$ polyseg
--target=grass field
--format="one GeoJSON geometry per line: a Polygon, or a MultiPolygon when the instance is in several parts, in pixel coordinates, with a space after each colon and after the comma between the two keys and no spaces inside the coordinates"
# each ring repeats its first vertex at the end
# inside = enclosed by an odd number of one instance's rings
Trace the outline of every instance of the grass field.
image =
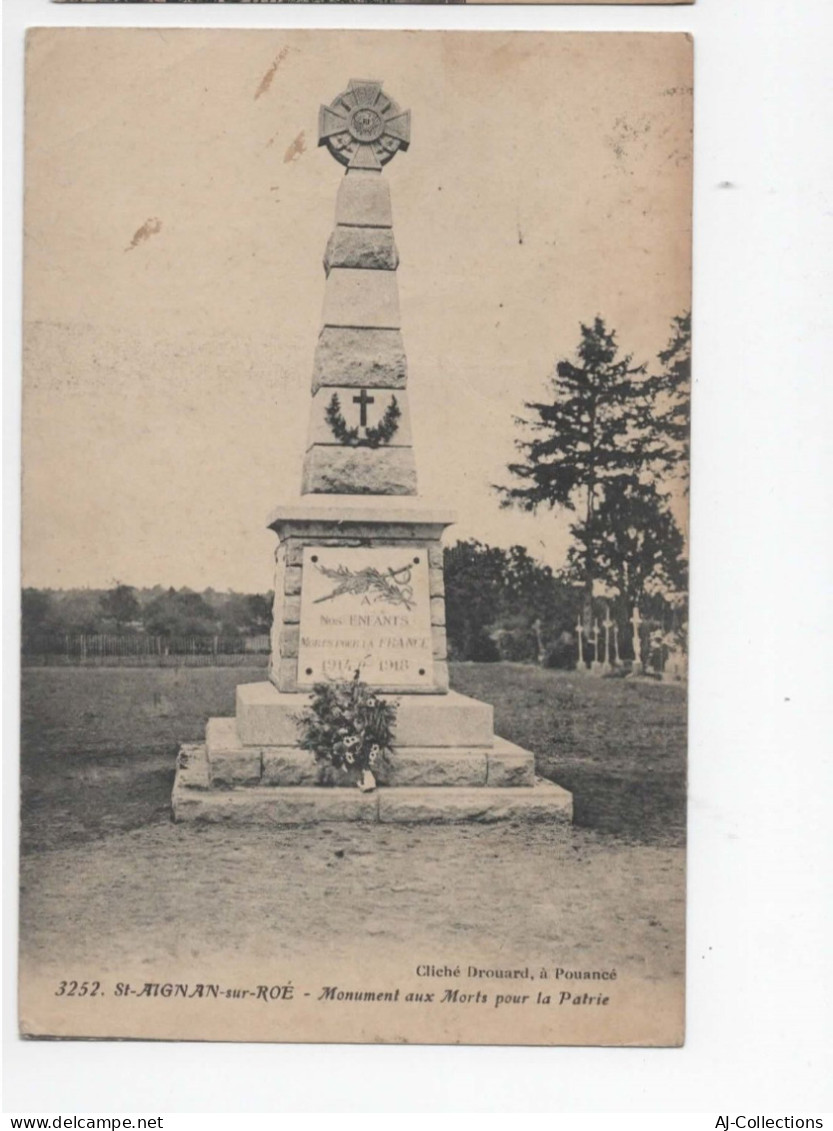
{"type": "Polygon", "coordinates": [[[366,934],[406,946],[417,922],[427,938],[458,942],[491,939],[511,951],[559,942],[560,953],[578,960],[635,962],[651,977],[679,977],[683,962],[685,770],[685,697],[682,687],[618,680],[598,680],[511,664],[459,665],[452,670],[454,688],[494,703],[496,732],[536,752],[539,772],[574,791],[576,827],[540,825],[362,826],[350,824],[281,829],[174,826],[169,816],[175,752],[180,742],[201,740],[208,716],[233,714],[235,685],[264,678],[262,669],[116,669],[42,668],[23,671],[21,938],[25,954],[36,959],[64,955],[115,960],[121,955],[169,956],[187,946],[193,953],[207,946],[274,953],[330,937],[334,923],[347,939],[366,934]]]}
{"type": "Polygon", "coordinates": [[[621,679],[598,679],[514,664],[464,664],[453,667],[453,684],[458,691],[494,704],[496,732],[535,752],[538,772],[574,792],[575,824],[644,844],[684,844],[686,808],[686,706],[683,686],[621,679]]]}
{"type": "MultiPolygon", "coordinates": [[[[263,679],[262,669],[43,668],[24,671],[22,707],[23,846],[25,851],[62,846],[167,820],[175,754],[179,743],[202,740],[207,717],[233,714],[236,684],[263,679]]],[[[457,690],[494,704],[496,732],[537,753],[538,772],[574,792],[576,824],[644,844],[681,844],[685,820],[685,699],[681,687],[644,682],[592,679],[515,664],[453,665],[453,684],[457,690]]]]}

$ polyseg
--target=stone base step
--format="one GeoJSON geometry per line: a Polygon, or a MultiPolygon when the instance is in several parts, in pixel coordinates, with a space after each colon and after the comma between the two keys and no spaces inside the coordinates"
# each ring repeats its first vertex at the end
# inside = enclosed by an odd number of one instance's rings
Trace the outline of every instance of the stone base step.
{"type": "MultiPolygon", "coordinates": [[[[380,783],[393,787],[465,787],[521,787],[534,785],[535,769],[534,754],[496,736],[490,747],[395,747],[387,775],[379,775],[380,783]]],[[[318,768],[313,754],[296,746],[244,745],[240,742],[235,718],[213,718],[208,721],[206,740],[210,782],[214,786],[249,786],[262,785],[286,787],[316,786],[319,779],[318,768]]],[[[354,786],[354,781],[346,775],[336,785],[354,786]]]]}
{"type": "MultiPolygon", "coordinates": [[[[398,709],[394,745],[412,747],[470,747],[491,746],[493,737],[493,709],[490,705],[452,691],[445,694],[415,695],[381,695],[385,699],[397,699],[398,709]]],[[[238,736],[242,745],[293,746],[299,741],[297,717],[310,700],[310,696],[303,693],[280,692],[269,682],[238,685],[237,690],[236,713],[238,736]]]]}
{"type": "Polygon", "coordinates": [[[290,825],[330,821],[365,821],[385,823],[445,823],[459,821],[493,822],[512,819],[568,822],[572,821],[572,794],[553,783],[537,779],[533,785],[511,789],[496,787],[438,787],[380,788],[369,794],[358,790],[308,786],[284,787],[263,785],[228,789],[210,788],[205,745],[186,745],[180,749],[172,798],[174,820],[180,821],[202,821],[246,825],[290,825]]]}

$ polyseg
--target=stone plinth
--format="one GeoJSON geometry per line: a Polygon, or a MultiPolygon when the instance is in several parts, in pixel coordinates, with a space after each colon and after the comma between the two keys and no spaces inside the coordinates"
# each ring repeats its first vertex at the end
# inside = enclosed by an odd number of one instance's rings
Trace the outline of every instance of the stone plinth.
{"type": "Polygon", "coordinates": [[[359,820],[389,822],[493,821],[509,819],[569,821],[573,812],[571,794],[535,776],[535,755],[492,733],[492,706],[454,692],[429,696],[402,694],[394,697],[399,707],[390,766],[379,774],[379,790],[369,795],[356,790],[354,777],[344,772],[335,775],[332,786],[323,787],[314,755],[299,746],[298,718],[309,701],[309,694],[280,692],[270,682],[239,685],[235,718],[209,719],[204,743],[181,747],[173,798],[175,819],[248,824],[297,824],[319,821],[359,820]]]}
{"type": "MultiPolygon", "coordinates": [[[[493,740],[493,709],[491,705],[452,691],[442,695],[427,696],[419,695],[383,694],[383,699],[398,700],[397,724],[394,739],[394,747],[491,747],[493,740]]],[[[236,723],[239,742],[251,746],[288,746],[297,742],[297,729],[294,719],[309,702],[308,694],[281,693],[272,683],[260,682],[241,685],[237,688],[236,723]]]]}
{"type": "Polygon", "coordinates": [[[275,511],[269,524],[279,537],[270,681],[238,686],[235,718],[209,720],[204,743],[181,748],[173,797],[175,819],[249,824],[289,825],[323,821],[413,822],[526,820],[569,821],[573,812],[571,794],[536,777],[534,754],[494,734],[492,706],[449,690],[446,653],[442,534],[455,515],[417,501],[368,498],[339,501],[306,499],[275,511]],[[309,702],[310,685],[325,678],[348,679],[357,663],[363,663],[363,676],[382,698],[396,701],[397,715],[390,765],[379,773],[379,788],[369,795],[358,791],[354,777],[343,771],[324,787],[314,755],[299,746],[299,717],[309,702]]]}
{"type": "Polygon", "coordinates": [[[302,490],[304,494],[360,494],[415,495],[417,487],[416,470],[412,448],[408,447],[355,447],[314,444],[308,451],[304,463],[302,490]]]}
{"type": "Polygon", "coordinates": [[[485,783],[452,784],[384,786],[371,793],[362,793],[355,788],[326,788],[312,784],[282,785],[264,784],[235,788],[218,788],[210,786],[210,767],[205,745],[190,744],[181,748],[172,799],[174,820],[243,825],[295,825],[320,822],[363,821],[386,823],[442,823],[469,821],[489,823],[504,820],[567,822],[572,821],[572,795],[557,785],[540,779],[510,789],[485,783]]]}
{"type": "Polygon", "coordinates": [[[398,292],[394,272],[388,269],[370,270],[347,268],[333,268],[328,273],[324,313],[324,327],[336,327],[382,329],[399,329],[401,324],[399,309],[398,292]]]}
{"type": "Polygon", "coordinates": [[[332,234],[325,251],[324,262],[325,271],[329,272],[333,268],[351,268],[393,271],[398,267],[399,259],[392,230],[383,228],[342,227],[336,229],[332,234]]]}
{"type": "Polygon", "coordinates": [[[238,686],[235,717],[208,721],[205,743],[181,748],[173,799],[176,820],[287,825],[324,821],[413,822],[525,820],[571,821],[571,794],[535,777],[535,755],[494,734],[492,706],[449,690],[446,653],[442,534],[455,515],[415,500],[354,499],[338,501],[308,499],[276,510],[269,524],[279,537],[270,681],[238,686]],[[299,746],[299,717],[309,702],[309,686],[325,678],[348,679],[364,653],[363,679],[383,698],[397,703],[397,718],[389,767],[379,772],[379,789],[368,795],[356,789],[354,776],[341,771],[324,787],[314,755],[299,746]]]}
{"type": "Polygon", "coordinates": [[[342,386],[405,389],[407,376],[407,365],[402,336],[400,330],[370,329],[359,330],[341,327],[324,327],[319,337],[314,362],[312,389],[313,395],[323,386],[342,386]]]}
{"type": "MultiPolygon", "coordinates": [[[[397,739],[389,770],[379,774],[380,783],[391,787],[490,786],[505,788],[534,785],[535,776],[534,755],[490,732],[489,743],[478,746],[459,743],[421,746],[401,744],[397,739]]],[[[208,722],[205,745],[210,784],[224,786],[249,785],[302,786],[318,784],[318,769],[313,754],[294,745],[263,742],[243,744],[238,729],[241,719],[215,718],[208,722]]],[[[292,710],[285,715],[291,722],[281,730],[281,737],[298,737],[294,720],[304,705],[293,696],[292,710]]],[[[440,720],[445,713],[438,702],[435,706],[440,720]]],[[[466,699],[466,704],[477,708],[485,705],[466,699]]],[[[345,775],[342,785],[351,785],[355,782],[345,775]]]]}
{"type": "Polygon", "coordinates": [[[353,171],[340,181],[336,202],[335,223],[337,227],[342,226],[368,228],[392,228],[393,222],[390,190],[388,182],[376,173],[363,171],[353,171]]]}
{"type": "Polygon", "coordinates": [[[509,790],[495,788],[431,790],[423,789],[378,791],[378,819],[384,823],[448,823],[462,821],[489,823],[504,820],[572,822],[572,795],[550,781],[538,780],[534,786],[509,790]]]}

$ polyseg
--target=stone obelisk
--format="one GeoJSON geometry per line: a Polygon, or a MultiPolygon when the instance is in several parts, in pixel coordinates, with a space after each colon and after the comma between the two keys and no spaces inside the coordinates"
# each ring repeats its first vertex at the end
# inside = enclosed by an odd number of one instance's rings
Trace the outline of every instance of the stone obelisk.
{"type": "Polygon", "coordinates": [[[402,334],[396,274],[399,258],[394,239],[390,189],[382,168],[410,143],[410,116],[383,92],[380,82],[354,80],[319,115],[319,141],[345,169],[336,197],[335,224],[324,254],[325,288],[322,321],[313,367],[309,429],[299,504],[278,507],[269,523],[279,537],[270,679],[281,692],[297,692],[324,678],[349,677],[358,666],[369,685],[409,692],[442,693],[448,690],[441,535],[455,516],[447,509],[426,506],[419,501],[407,395],[407,364],[402,334]]]}
{"type": "Polygon", "coordinates": [[[407,390],[407,366],[400,321],[390,190],[382,168],[410,143],[410,119],[376,81],[353,80],[319,115],[319,141],[345,169],[337,194],[335,224],[323,258],[326,277],[322,323],[313,366],[309,431],[299,497],[278,507],[268,521],[278,538],[269,681],[238,686],[236,717],[209,720],[205,742],[181,748],[172,802],[175,818],[283,824],[323,820],[425,821],[572,818],[572,795],[535,777],[534,754],[494,735],[492,706],[448,690],[442,536],[455,515],[418,497],[407,390]],[[350,679],[358,668],[365,682],[398,705],[390,774],[375,793],[318,786],[314,756],[298,746],[298,719],[314,683],[350,679]]]}
{"type": "Polygon", "coordinates": [[[409,148],[411,115],[382,93],[381,83],[353,81],[330,105],[320,107],[319,142],[347,169],[337,193],[335,225],[324,255],[326,289],[322,325],[315,356],[312,389],[313,396],[309,440],[304,466],[302,493],[416,495],[417,485],[406,390],[407,376],[396,276],[399,258],[394,238],[390,189],[381,169],[400,151],[409,148]]]}

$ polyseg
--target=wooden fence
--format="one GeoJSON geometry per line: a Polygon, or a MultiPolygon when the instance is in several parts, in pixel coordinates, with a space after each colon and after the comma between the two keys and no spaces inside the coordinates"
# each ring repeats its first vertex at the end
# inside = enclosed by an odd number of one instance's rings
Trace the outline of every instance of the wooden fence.
{"type": "Polygon", "coordinates": [[[50,633],[24,636],[22,644],[22,666],[73,665],[102,666],[266,666],[270,649],[269,635],[249,637],[205,636],[152,636],[138,633],[118,634],[50,633]]]}

